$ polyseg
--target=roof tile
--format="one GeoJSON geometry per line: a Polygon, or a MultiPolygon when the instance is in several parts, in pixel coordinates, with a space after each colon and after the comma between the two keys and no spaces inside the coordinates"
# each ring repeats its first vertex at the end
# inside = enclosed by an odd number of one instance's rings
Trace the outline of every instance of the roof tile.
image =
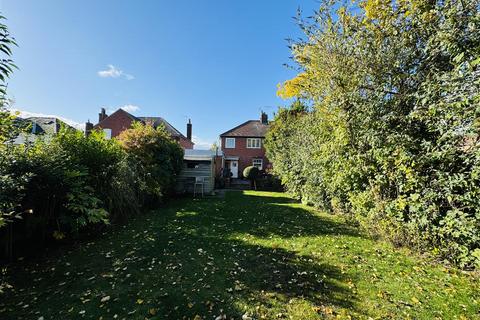
{"type": "Polygon", "coordinates": [[[250,120],[220,135],[222,137],[264,137],[268,129],[269,125],[265,124],[258,120],[250,120]]]}

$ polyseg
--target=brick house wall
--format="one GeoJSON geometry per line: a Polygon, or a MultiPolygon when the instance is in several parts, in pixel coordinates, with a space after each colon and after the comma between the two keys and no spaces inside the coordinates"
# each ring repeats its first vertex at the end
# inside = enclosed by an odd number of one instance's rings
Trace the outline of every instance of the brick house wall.
{"type": "MultiPolygon", "coordinates": [[[[127,112],[119,108],[117,111],[108,116],[104,113],[104,109],[100,115],[99,113],[100,118],[104,118],[98,124],[94,126],[94,129],[111,129],[111,138],[118,137],[120,133],[130,128],[134,121],[141,121],[127,112]]],[[[186,137],[175,135],[171,137],[180,144],[183,149],[193,149],[194,143],[186,137]]],[[[191,132],[191,123],[190,125],[190,134],[191,132]]]]}
{"type": "Polygon", "coordinates": [[[116,137],[122,132],[130,128],[135,120],[126,112],[120,109],[109,116],[93,127],[96,129],[102,129],[102,130],[107,128],[112,130],[111,138],[116,137]]]}
{"type": "MultiPolygon", "coordinates": [[[[267,158],[265,154],[265,149],[263,145],[264,137],[257,137],[261,139],[261,148],[247,148],[247,137],[233,137],[223,136],[225,137],[221,137],[221,148],[223,152],[225,157],[238,157],[238,171],[239,177],[243,176],[243,171],[246,167],[251,166],[253,159],[263,159],[263,170],[267,169],[271,165],[267,158]],[[225,138],[235,138],[235,148],[225,148],[225,138]]],[[[255,137],[248,137],[249,138],[257,138],[255,137]]]]}
{"type": "Polygon", "coordinates": [[[182,137],[178,140],[176,139],[179,143],[183,149],[193,149],[194,145],[192,141],[189,140],[182,137]]]}

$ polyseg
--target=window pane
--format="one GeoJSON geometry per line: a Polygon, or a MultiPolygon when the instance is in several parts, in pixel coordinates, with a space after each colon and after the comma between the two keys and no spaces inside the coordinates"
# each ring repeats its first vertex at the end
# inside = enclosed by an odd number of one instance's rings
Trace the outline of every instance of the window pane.
{"type": "Polygon", "coordinates": [[[225,143],[225,147],[228,148],[235,148],[235,138],[226,138],[225,143]]]}
{"type": "Polygon", "coordinates": [[[252,165],[256,167],[260,170],[264,169],[263,168],[263,159],[253,159],[252,161],[252,165]]]}
{"type": "Polygon", "coordinates": [[[259,138],[247,138],[247,148],[261,148],[261,139],[259,138]]]}
{"type": "Polygon", "coordinates": [[[107,139],[111,139],[112,130],[108,128],[107,128],[103,129],[103,130],[105,134],[105,138],[107,139]]]}

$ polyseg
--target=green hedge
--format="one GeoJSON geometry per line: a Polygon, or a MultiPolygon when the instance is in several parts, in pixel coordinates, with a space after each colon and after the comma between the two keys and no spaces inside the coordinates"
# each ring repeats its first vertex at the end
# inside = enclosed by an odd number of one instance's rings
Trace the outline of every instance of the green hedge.
{"type": "Polygon", "coordinates": [[[299,20],[300,26],[306,34],[305,40],[292,43],[293,55],[301,71],[297,77],[284,83],[278,91],[282,97],[295,99],[291,106],[278,111],[265,142],[268,157],[273,163],[274,172],[281,178],[288,191],[309,204],[354,215],[364,228],[387,237],[399,245],[407,245],[425,252],[429,252],[465,267],[478,267],[480,263],[480,148],[479,140],[480,116],[480,15],[478,3],[453,1],[420,1],[388,2],[375,6],[369,1],[360,2],[360,8],[350,8],[324,3],[313,20],[299,20]]]}
{"type": "MultiPolygon", "coordinates": [[[[54,238],[59,239],[78,235],[82,231],[117,221],[138,213],[145,206],[163,199],[167,196],[180,169],[179,164],[183,158],[183,152],[179,145],[169,137],[163,129],[152,129],[155,133],[157,147],[152,149],[152,145],[138,143],[135,152],[123,145],[116,139],[106,140],[101,132],[94,132],[86,138],[81,131],[62,129],[59,134],[47,139],[40,138],[29,144],[17,146],[10,144],[3,144],[0,148],[0,241],[7,250],[6,254],[11,256],[15,245],[28,246],[30,241],[39,242],[54,238]],[[139,156],[144,153],[163,161],[147,163],[139,156]],[[154,193],[145,178],[156,180],[155,188],[162,191],[154,193]]],[[[127,131],[137,137],[144,137],[146,141],[151,141],[144,126],[138,126],[127,131]]]]}

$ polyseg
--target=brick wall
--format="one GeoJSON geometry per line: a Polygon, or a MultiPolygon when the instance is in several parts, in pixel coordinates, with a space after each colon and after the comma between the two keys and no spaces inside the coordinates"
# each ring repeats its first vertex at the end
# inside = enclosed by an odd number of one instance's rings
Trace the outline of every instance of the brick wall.
{"type": "Polygon", "coordinates": [[[105,119],[94,127],[96,129],[105,129],[107,128],[112,130],[112,137],[116,137],[123,131],[130,128],[133,122],[132,118],[124,111],[120,109],[120,110],[114,113],[105,119]]]}
{"type": "Polygon", "coordinates": [[[225,137],[221,137],[221,148],[224,153],[225,157],[239,157],[239,165],[238,163],[239,171],[238,169],[239,176],[242,176],[243,171],[247,166],[251,166],[253,159],[257,159],[259,158],[263,159],[263,170],[265,170],[270,164],[268,160],[265,155],[265,150],[263,146],[263,137],[262,141],[261,149],[247,148],[247,138],[241,137],[235,137],[235,148],[225,148],[225,137]]]}
{"type": "Polygon", "coordinates": [[[193,142],[189,140],[184,138],[180,138],[178,141],[182,148],[185,149],[193,149],[193,145],[194,146],[193,142]]]}
{"type": "MultiPolygon", "coordinates": [[[[134,121],[130,115],[121,109],[114,113],[109,116],[98,124],[94,126],[94,129],[102,129],[102,130],[107,128],[112,130],[111,137],[117,137],[123,131],[129,129],[132,125],[134,121]]],[[[182,148],[187,149],[193,149],[193,143],[189,140],[185,138],[174,138],[181,146],[182,148]]]]}

